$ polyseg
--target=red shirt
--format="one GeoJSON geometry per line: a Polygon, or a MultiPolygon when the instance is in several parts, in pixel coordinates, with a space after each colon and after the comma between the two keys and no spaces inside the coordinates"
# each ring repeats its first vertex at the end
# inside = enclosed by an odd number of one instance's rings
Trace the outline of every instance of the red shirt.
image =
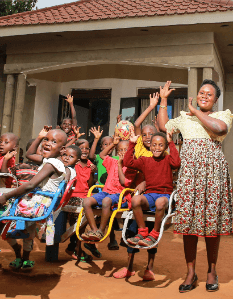
{"type": "Polygon", "coordinates": [[[87,197],[87,194],[89,190],[89,187],[88,182],[90,178],[91,174],[91,170],[90,165],[93,164],[89,159],[87,162],[87,166],[83,167],[79,163],[75,165],[75,169],[76,173],[77,183],[75,189],[72,193],[71,197],[78,197],[83,198],[87,197]]]}
{"type": "Polygon", "coordinates": [[[170,151],[170,155],[163,156],[162,158],[148,157],[141,157],[135,160],[133,156],[134,151],[135,143],[130,142],[128,150],[124,157],[124,165],[130,168],[142,171],[146,182],[146,193],[152,193],[171,194],[173,190],[173,184],[172,169],[179,168],[181,162],[178,151],[175,146],[174,142],[170,142],[169,145],[170,151]]]}
{"type": "MultiPolygon", "coordinates": [[[[15,165],[15,157],[13,157],[9,160],[8,160],[7,164],[7,168],[12,167],[15,165]]],[[[12,177],[11,179],[10,177],[6,179],[5,182],[6,188],[11,188],[12,181],[12,177]]],[[[0,154],[0,170],[1,170],[4,158],[5,157],[0,154]]]]}
{"type": "Polygon", "coordinates": [[[119,180],[118,169],[118,160],[115,159],[107,155],[103,161],[103,165],[106,169],[108,174],[103,191],[108,193],[111,194],[121,193],[122,190],[128,187],[130,187],[135,178],[137,173],[135,170],[129,169],[127,167],[123,166],[123,172],[125,176],[125,186],[122,186],[119,180]]]}

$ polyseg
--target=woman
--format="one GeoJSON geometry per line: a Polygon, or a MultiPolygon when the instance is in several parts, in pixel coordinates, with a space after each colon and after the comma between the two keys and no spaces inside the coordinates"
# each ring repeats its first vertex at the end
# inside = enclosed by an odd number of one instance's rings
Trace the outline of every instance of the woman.
{"type": "Polygon", "coordinates": [[[171,81],[166,82],[164,88],[160,88],[161,103],[158,118],[159,125],[161,130],[170,132],[174,126],[176,132],[180,131],[184,139],[181,152],[181,166],[178,178],[176,210],[177,210],[174,232],[179,234],[183,234],[184,249],[188,272],[185,280],[179,287],[179,292],[186,292],[192,290],[197,285],[197,276],[195,272],[195,267],[198,237],[201,236],[205,238],[208,262],[208,267],[206,287],[206,291],[214,291],[218,290],[218,277],[216,273],[216,265],[219,247],[220,235],[229,235],[232,231],[232,194],[231,181],[227,163],[223,154],[221,144],[229,131],[232,123],[232,116],[230,110],[215,112],[212,111],[213,107],[221,93],[219,87],[211,80],[204,80],[198,93],[197,98],[197,103],[200,108],[200,111],[192,106],[192,98],[189,98],[189,113],[182,111],[180,116],[171,120],[168,119],[167,110],[167,98],[173,90],[170,87],[171,81]]]}

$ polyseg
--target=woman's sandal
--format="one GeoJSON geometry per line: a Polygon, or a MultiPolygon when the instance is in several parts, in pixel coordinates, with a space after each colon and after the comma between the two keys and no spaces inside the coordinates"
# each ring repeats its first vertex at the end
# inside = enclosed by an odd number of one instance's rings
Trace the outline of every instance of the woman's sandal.
{"type": "Polygon", "coordinates": [[[155,277],[154,273],[150,270],[145,270],[143,277],[143,280],[146,281],[151,281],[155,280],[155,277]]]}
{"type": "Polygon", "coordinates": [[[130,272],[127,268],[124,268],[120,270],[114,273],[113,272],[113,277],[118,279],[127,278],[135,275],[135,271],[130,272]]]}
{"type": "Polygon", "coordinates": [[[9,267],[14,270],[17,270],[21,268],[23,264],[23,262],[21,258],[16,258],[14,261],[10,262],[9,267]]]}
{"type": "Polygon", "coordinates": [[[23,261],[23,264],[21,268],[23,271],[27,271],[33,269],[33,268],[35,264],[35,262],[30,260],[25,260],[27,261],[23,261]]]}
{"type": "Polygon", "coordinates": [[[101,258],[102,256],[102,255],[95,246],[95,244],[92,244],[84,243],[84,247],[92,253],[92,255],[98,258],[101,258]]]}

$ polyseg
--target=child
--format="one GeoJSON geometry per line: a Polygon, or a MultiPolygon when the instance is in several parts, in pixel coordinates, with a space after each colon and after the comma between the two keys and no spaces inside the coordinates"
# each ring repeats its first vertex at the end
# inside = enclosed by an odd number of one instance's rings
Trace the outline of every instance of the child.
{"type": "Polygon", "coordinates": [[[132,198],[132,207],[136,221],[138,225],[138,233],[135,237],[127,239],[128,242],[133,245],[149,246],[155,243],[158,238],[161,224],[163,216],[173,189],[172,169],[177,169],[180,165],[180,159],[179,154],[172,140],[172,132],[167,134],[167,138],[164,133],[159,132],[154,134],[151,139],[150,149],[153,154],[153,157],[141,157],[136,160],[133,157],[133,152],[138,136],[135,136],[133,132],[131,133],[129,149],[124,158],[124,164],[130,168],[142,171],[146,182],[146,193],[142,195],[137,195],[132,198]],[[146,227],[143,218],[143,210],[148,210],[155,211],[155,219],[154,228],[148,235],[148,227],[146,227]],[[170,155],[164,155],[168,145],[170,149],[170,155]]]}
{"type": "MultiPolygon", "coordinates": [[[[72,205],[77,207],[82,206],[83,200],[86,197],[90,187],[92,186],[94,178],[95,167],[88,158],[89,156],[89,142],[84,139],[79,139],[76,143],[81,151],[81,155],[80,160],[76,163],[75,167],[76,175],[78,182],[76,185],[75,189],[72,194],[71,198],[68,205],[72,205]]],[[[70,239],[70,242],[65,252],[70,255],[74,259],[79,259],[84,262],[89,260],[90,258],[81,248],[81,242],[77,238],[75,233],[70,239]]],[[[93,255],[99,258],[101,257],[101,254],[94,245],[88,244],[89,245],[87,249],[91,251],[93,255]]],[[[69,221],[70,225],[76,224],[77,218],[77,214],[71,213],[69,215],[69,221]]],[[[86,248],[85,244],[84,245],[86,248]]]]}
{"type": "Polygon", "coordinates": [[[67,117],[68,118],[64,118],[60,126],[63,131],[67,134],[67,141],[69,141],[75,137],[75,135],[73,131],[72,130],[72,126],[77,126],[76,112],[73,103],[73,96],[70,96],[68,93],[66,100],[69,103],[71,111],[72,119],[67,117]]]}
{"type": "MultiPolygon", "coordinates": [[[[10,157],[7,162],[7,167],[13,167],[15,164],[15,157],[17,146],[18,148],[19,139],[15,134],[11,133],[4,133],[0,138],[0,171],[3,172],[2,167],[5,155],[8,153],[10,154],[10,157]]],[[[5,184],[7,188],[10,188],[11,186],[12,180],[13,179],[9,178],[5,180],[5,184]]]]}
{"type": "Polygon", "coordinates": [[[76,176],[75,166],[77,163],[81,158],[81,152],[80,148],[74,145],[69,145],[71,146],[66,147],[64,152],[62,156],[62,160],[65,166],[66,167],[68,168],[70,172],[70,176],[69,180],[71,180],[75,178],[76,176]]]}
{"type": "MultiPolygon", "coordinates": [[[[107,171],[105,167],[103,165],[103,161],[100,157],[99,155],[95,155],[96,147],[98,142],[102,135],[103,131],[100,131],[100,125],[97,130],[95,127],[90,129],[90,132],[93,133],[94,137],[95,137],[91,148],[89,158],[96,161],[94,161],[97,167],[98,175],[98,183],[104,185],[106,181],[107,177],[107,171]]],[[[117,219],[114,219],[113,228],[110,234],[110,241],[108,244],[108,249],[111,250],[119,250],[119,247],[115,237],[114,228],[115,227],[119,227],[118,224],[117,219]]],[[[101,151],[102,151],[111,144],[113,143],[113,137],[109,136],[106,136],[101,139],[101,151]]],[[[108,153],[108,155],[113,158],[118,160],[119,158],[118,156],[114,156],[112,157],[112,153],[114,148],[112,148],[108,153]]],[[[116,121],[120,121],[121,116],[119,114],[118,116],[118,120],[116,121]]]]}
{"type": "Polygon", "coordinates": [[[156,117],[154,122],[155,126],[150,125],[146,125],[141,129],[140,127],[142,123],[148,115],[155,107],[157,104],[159,97],[159,93],[155,93],[157,94],[150,95],[150,104],[148,108],[139,116],[134,125],[135,135],[140,135],[140,136],[137,141],[137,143],[135,147],[135,157],[138,158],[142,156],[148,157],[152,157],[153,156],[151,152],[150,151],[150,144],[152,135],[159,131],[159,129],[157,124],[156,117]]]}
{"type": "Polygon", "coordinates": [[[103,192],[96,194],[91,197],[84,199],[84,210],[89,224],[92,230],[81,235],[84,240],[98,241],[102,239],[104,235],[105,228],[108,222],[111,212],[111,207],[118,205],[119,197],[120,193],[125,187],[129,187],[136,176],[136,172],[128,169],[122,166],[123,158],[128,148],[129,141],[123,141],[119,142],[119,137],[115,135],[113,143],[104,149],[100,154],[100,158],[103,159],[103,165],[107,168],[108,175],[103,192]],[[102,213],[100,227],[98,230],[94,219],[94,215],[92,210],[92,206],[97,206],[102,207],[102,213]],[[117,147],[117,153],[119,157],[119,161],[110,157],[108,154],[116,145],[117,147]]]}
{"type": "MultiPolygon", "coordinates": [[[[43,141],[42,148],[42,156],[38,155],[37,160],[41,159],[43,163],[39,169],[39,172],[28,182],[8,193],[3,194],[0,198],[0,203],[1,205],[5,204],[7,200],[13,197],[18,197],[24,194],[28,193],[39,185],[43,191],[49,191],[56,192],[57,189],[61,181],[66,178],[65,166],[59,157],[60,153],[67,141],[67,135],[61,130],[55,129],[57,130],[50,130],[46,135],[43,141]]],[[[18,235],[16,230],[12,232],[11,236],[15,238],[15,239],[10,238],[7,240],[15,252],[16,258],[9,266],[14,269],[18,269],[21,268],[25,270],[34,268],[34,262],[29,260],[30,253],[33,248],[33,240],[35,235],[36,221],[32,223],[27,223],[26,230],[22,233],[25,237],[23,241],[23,256],[21,256],[21,245],[17,243],[16,239],[18,235]]],[[[25,197],[18,203],[16,214],[25,217],[37,217],[43,214],[44,210],[50,205],[52,199],[39,195],[34,195],[31,197],[25,197]]],[[[39,142],[37,137],[32,145],[39,142]]]]}
{"type": "MultiPolygon", "coordinates": [[[[8,152],[4,157],[1,171],[5,173],[9,173],[15,176],[17,179],[19,186],[20,186],[26,182],[30,181],[37,173],[38,171],[38,165],[29,160],[23,163],[19,163],[15,165],[12,167],[7,168],[8,161],[17,153],[14,151],[12,152],[8,152]]],[[[34,140],[30,140],[27,144],[26,148],[26,152],[28,150],[34,140]]],[[[17,186],[17,182],[13,179],[12,186],[16,188],[17,186]]]]}

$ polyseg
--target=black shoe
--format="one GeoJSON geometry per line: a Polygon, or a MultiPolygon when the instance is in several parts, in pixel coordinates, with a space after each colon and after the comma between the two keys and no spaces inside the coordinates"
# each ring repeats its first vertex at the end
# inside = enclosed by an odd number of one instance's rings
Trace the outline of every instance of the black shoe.
{"type": "Polygon", "coordinates": [[[196,287],[197,286],[197,282],[198,278],[196,274],[195,273],[193,280],[191,284],[187,285],[184,285],[182,283],[179,287],[179,291],[180,293],[184,293],[190,291],[196,287]]]}
{"type": "Polygon", "coordinates": [[[206,290],[210,292],[213,292],[218,290],[219,288],[218,280],[218,276],[216,276],[216,283],[214,284],[210,284],[206,283],[206,290]]]}

